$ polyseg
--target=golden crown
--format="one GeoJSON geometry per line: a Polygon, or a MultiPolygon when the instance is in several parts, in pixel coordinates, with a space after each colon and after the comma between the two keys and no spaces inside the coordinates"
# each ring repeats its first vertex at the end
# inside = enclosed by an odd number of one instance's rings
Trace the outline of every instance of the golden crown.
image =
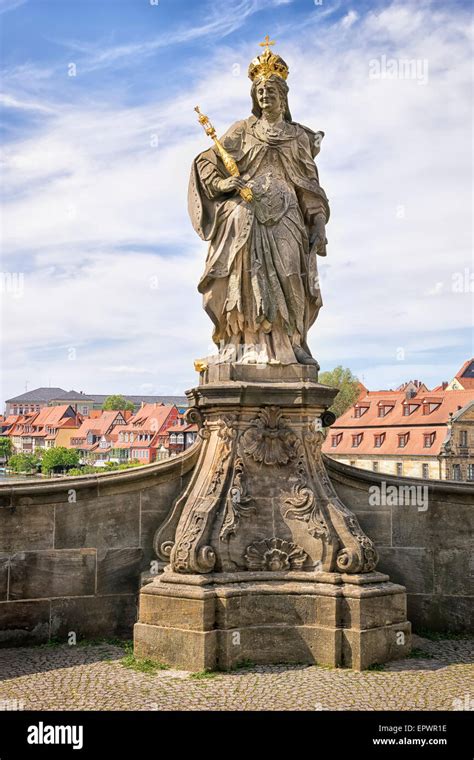
{"type": "Polygon", "coordinates": [[[276,75],[286,80],[289,73],[288,67],[281,57],[275,54],[270,50],[270,46],[274,45],[276,41],[271,41],[268,34],[264,41],[259,45],[265,48],[264,52],[252,60],[249,66],[248,73],[249,78],[253,81],[261,78],[265,80],[270,78],[272,75],[276,75]]]}

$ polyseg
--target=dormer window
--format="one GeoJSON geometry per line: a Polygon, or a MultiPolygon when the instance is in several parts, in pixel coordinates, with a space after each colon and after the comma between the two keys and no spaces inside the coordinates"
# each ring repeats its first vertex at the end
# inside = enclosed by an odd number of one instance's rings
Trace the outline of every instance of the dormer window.
{"type": "Polygon", "coordinates": [[[363,416],[368,410],[369,409],[369,405],[361,404],[363,405],[356,404],[354,407],[354,416],[355,418],[359,418],[363,416]]]}
{"type": "Polygon", "coordinates": [[[423,439],[424,437],[424,448],[430,448],[433,444],[435,439],[436,433],[434,432],[432,433],[424,434],[423,439]]]}
{"type": "Polygon", "coordinates": [[[393,404],[387,404],[383,402],[379,402],[378,409],[378,417],[384,417],[391,412],[394,406],[393,404]]]}
{"type": "Polygon", "coordinates": [[[441,404],[442,403],[437,401],[431,400],[424,400],[423,403],[423,415],[427,415],[431,413],[439,408],[441,404]]]}
{"type": "Polygon", "coordinates": [[[337,434],[332,435],[331,440],[331,446],[332,448],[336,448],[338,446],[342,439],[343,434],[339,433],[337,434]]]}
{"type": "Polygon", "coordinates": [[[359,446],[362,441],[363,437],[363,433],[359,433],[359,434],[352,435],[352,447],[355,448],[359,446]]]}
{"type": "Polygon", "coordinates": [[[374,444],[375,448],[379,448],[383,445],[385,438],[385,433],[381,433],[383,434],[378,434],[374,435],[374,444]]]}
{"type": "Polygon", "coordinates": [[[399,448],[403,448],[407,445],[409,438],[409,433],[398,434],[398,446],[399,448]]]}

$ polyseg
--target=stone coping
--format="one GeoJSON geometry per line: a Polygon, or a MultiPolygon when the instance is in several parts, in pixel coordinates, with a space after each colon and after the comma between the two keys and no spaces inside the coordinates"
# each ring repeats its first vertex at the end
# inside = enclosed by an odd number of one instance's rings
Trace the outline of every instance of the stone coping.
{"type": "Polygon", "coordinates": [[[350,583],[356,585],[364,585],[389,581],[388,575],[375,571],[369,573],[352,575],[334,572],[294,571],[245,571],[230,573],[191,574],[175,573],[167,566],[162,574],[158,576],[156,580],[161,583],[172,583],[196,586],[207,586],[215,584],[221,585],[237,583],[245,583],[255,581],[291,581],[311,583],[326,583],[334,585],[345,583],[350,583]]]}
{"type": "Polygon", "coordinates": [[[29,496],[39,495],[48,492],[54,493],[72,489],[78,490],[95,488],[100,496],[100,485],[116,485],[137,483],[138,487],[142,486],[142,482],[149,480],[150,482],[142,487],[152,487],[157,479],[164,482],[177,476],[175,471],[180,470],[185,474],[194,466],[198,458],[201,442],[199,438],[196,443],[188,449],[172,458],[139,467],[135,467],[125,470],[99,474],[88,474],[74,477],[46,478],[34,483],[21,482],[0,484],[0,496],[4,499],[10,494],[29,496]]]}
{"type": "MultiPolygon", "coordinates": [[[[342,463],[333,459],[328,454],[323,454],[323,460],[328,472],[335,480],[342,481],[342,478],[348,478],[352,481],[359,481],[362,488],[369,484],[379,484],[385,481],[390,485],[415,486],[427,486],[430,492],[437,493],[441,496],[447,493],[466,495],[471,496],[474,506],[474,481],[472,484],[449,480],[426,480],[422,478],[408,477],[399,476],[366,470],[342,463]]],[[[357,488],[357,482],[353,484],[357,488]]]]}
{"type": "Polygon", "coordinates": [[[152,582],[142,587],[140,594],[193,599],[220,598],[230,598],[250,594],[263,594],[267,595],[284,594],[307,595],[331,597],[358,598],[375,597],[406,593],[405,587],[388,581],[375,582],[360,586],[348,583],[336,584],[314,582],[310,583],[300,580],[252,580],[224,584],[215,583],[204,586],[195,586],[188,584],[184,581],[180,584],[168,583],[157,578],[152,582]]]}

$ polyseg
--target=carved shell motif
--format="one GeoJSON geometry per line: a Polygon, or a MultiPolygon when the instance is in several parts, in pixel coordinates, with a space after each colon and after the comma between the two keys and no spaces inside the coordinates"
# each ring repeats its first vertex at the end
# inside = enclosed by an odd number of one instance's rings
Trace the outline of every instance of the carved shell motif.
{"type": "Polygon", "coordinates": [[[297,438],[288,426],[288,420],[282,416],[280,409],[274,406],[261,409],[256,418],[250,422],[250,426],[242,436],[242,443],[245,454],[252,457],[256,462],[268,465],[286,464],[296,456],[295,445],[297,438]]]}
{"type": "Polygon", "coordinates": [[[249,570],[283,571],[288,570],[301,569],[307,560],[308,556],[301,547],[288,541],[275,537],[253,543],[247,547],[245,558],[246,563],[249,570]]]}

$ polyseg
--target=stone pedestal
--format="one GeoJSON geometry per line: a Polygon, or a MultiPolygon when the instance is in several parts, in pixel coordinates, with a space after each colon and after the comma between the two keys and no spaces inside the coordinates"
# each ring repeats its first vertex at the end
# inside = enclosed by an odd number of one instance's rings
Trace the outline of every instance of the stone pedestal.
{"type": "Polygon", "coordinates": [[[200,424],[201,450],[191,481],[154,537],[154,548],[165,572],[141,590],[139,622],[135,626],[135,653],[185,669],[230,668],[246,659],[256,663],[294,662],[345,665],[359,669],[406,654],[410,645],[410,625],[406,621],[405,588],[390,583],[388,577],[374,572],[378,557],[372,542],[362,531],[357,520],[337,496],[326,473],[321,455],[322,429],[327,410],[338,391],[318,383],[315,367],[302,366],[217,364],[202,368],[200,386],[187,393],[190,403],[188,417],[200,424]]]}
{"type": "Polygon", "coordinates": [[[222,577],[189,576],[184,583],[182,577],[167,573],[143,588],[140,597],[140,622],[135,625],[135,652],[137,656],[165,662],[173,667],[195,671],[206,669],[228,670],[243,662],[259,664],[286,663],[315,663],[335,667],[343,666],[361,670],[375,663],[406,656],[410,649],[410,625],[406,620],[406,596],[404,588],[388,581],[388,577],[377,573],[351,577],[321,573],[320,581],[311,573],[239,573],[239,581],[226,574],[222,577]]]}

